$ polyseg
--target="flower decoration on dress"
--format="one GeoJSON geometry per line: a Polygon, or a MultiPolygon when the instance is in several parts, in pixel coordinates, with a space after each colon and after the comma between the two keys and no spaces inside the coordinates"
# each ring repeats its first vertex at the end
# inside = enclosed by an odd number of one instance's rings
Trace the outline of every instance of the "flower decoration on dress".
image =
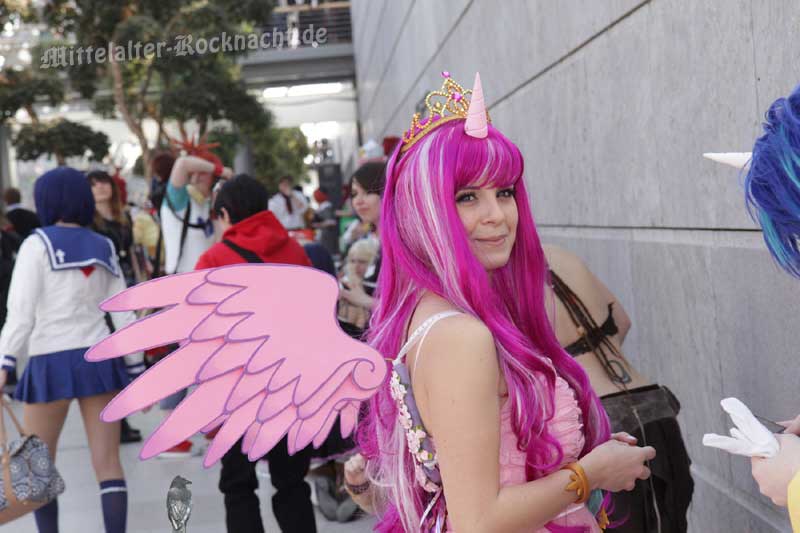
{"type": "Polygon", "coordinates": [[[410,430],[413,426],[413,421],[406,405],[403,402],[399,407],[399,416],[401,425],[406,431],[410,430]]]}
{"type": "MultiPolygon", "coordinates": [[[[436,455],[431,451],[433,449],[431,443],[425,444],[429,437],[422,424],[415,406],[410,407],[406,400],[414,402],[408,397],[409,386],[403,382],[403,378],[397,370],[393,370],[390,382],[390,392],[398,407],[398,422],[405,431],[406,441],[410,453],[413,459],[415,468],[415,476],[426,491],[435,492],[441,487],[429,476],[434,472],[437,465],[436,455]]],[[[401,363],[395,363],[395,369],[401,368],[404,373],[406,370],[405,365],[401,363]]]]}
{"type": "Polygon", "coordinates": [[[432,493],[438,492],[440,488],[437,484],[430,480],[422,465],[415,462],[414,468],[415,470],[415,476],[416,480],[425,491],[432,493]]]}
{"type": "Polygon", "coordinates": [[[406,387],[401,382],[399,374],[395,371],[392,371],[392,376],[390,380],[390,389],[392,397],[397,401],[403,400],[407,391],[406,387]]]}

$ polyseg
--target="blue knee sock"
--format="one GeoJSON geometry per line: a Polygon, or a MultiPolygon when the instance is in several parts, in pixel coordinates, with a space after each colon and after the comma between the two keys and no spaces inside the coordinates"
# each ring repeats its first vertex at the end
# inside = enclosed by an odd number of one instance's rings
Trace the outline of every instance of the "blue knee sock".
{"type": "Polygon", "coordinates": [[[58,533],[58,505],[56,498],[49,503],[33,512],[36,522],[38,533],[58,533]]]}
{"type": "Polygon", "coordinates": [[[121,479],[115,480],[107,480],[100,483],[100,489],[103,515],[106,533],[125,533],[126,529],[127,507],[127,490],[125,480],[121,479]]]}

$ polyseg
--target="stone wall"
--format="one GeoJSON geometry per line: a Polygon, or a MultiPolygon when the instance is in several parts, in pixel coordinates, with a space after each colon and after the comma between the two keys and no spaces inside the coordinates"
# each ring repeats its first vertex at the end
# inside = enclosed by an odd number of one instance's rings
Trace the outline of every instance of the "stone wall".
{"type": "Polygon", "coordinates": [[[701,446],[704,431],[724,432],[729,424],[717,404],[722,397],[737,395],[761,415],[779,419],[797,414],[797,332],[800,327],[800,284],[775,268],[758,231],[746,215],[738,172],[701,158],[703,151],[749,151],[759,130],[760,118],[773,99],[788,93],[800,79],[799,3],[788,0],[551,0],[498,2],[485,0],[355,0],[352,6],[360,117],[365,140],[403,132],[416,106],[428,91],[441,86],[440,70],[449,70],[454,78],[469,86],[476,70],[480,72],[493,123],[520,146],[526,158],[526,178],[535,216],[544,240],[564,245],[579,254],[619,297],[634,321],[625,351],[639,370],[671,388],[684,404],[680,420],[692,459],[696,490],[690,518],[692,532],[768,532],[789,530],[786,515],[761,497],[749,474],[749,462],[701,446]]]}

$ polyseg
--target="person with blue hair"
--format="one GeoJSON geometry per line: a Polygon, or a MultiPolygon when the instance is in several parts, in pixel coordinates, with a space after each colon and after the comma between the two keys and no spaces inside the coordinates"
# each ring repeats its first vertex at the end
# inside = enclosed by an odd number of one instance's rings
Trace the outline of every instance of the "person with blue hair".
{"type": "MultiPolygon", "coordinates": [[[[112,241],[88,229],[94,218],[95,204],[91,188],[84,173],[68,167],[58,167],[37,178],[34,191],[36,209],[43,225],[21,244],[9,290],[7,320],[0,334],[0,390],[11,372],[21,372],[14,397],[23,402],[24,428],[43,439],[55,461],[59,437],[72,400],[78,400],[90,449],[93,467],[100,486],[101,503],[106,533],[125,533],[127,513],[126,485],[119,455],[120,424],[101,422],[100,413],[117,392],[144,369],[142,354],[96,363],[83,360],[87,349],[108,335],[110,326],[99,306],[102,301],[124,290],[126,286],[112,241]]],[[[56,533],[58,529],[58,502],[55,500],[34,512],[39,533],[56,533]]],[[[134,313],[115,313],[110,318],[117,330],[136,320],[134,313]]]]}
{"type": "MultiPolygon", "coordinates": [[[[762,134],[755,142],[752,153],[705,154],[708,158],[742,169],[747,168],[744,181],[746,207],[751,217],[761,227],[766,246],[779,267],[795,278],[800,278],[800,85],[787,96],[774,101],[765,115],[762,134]]],[[[776,505],[788,506],[794,530],[800,532],[800,435],[800,415],[777,437],[781,446],[779,454],[772,458],[752,458],[752,473],[762,493],[770,498],[776,505]]]]}
{"type": "Polygon", "coordinates": [[[800,86],[787,97],[776,100],[767,112],[763,135],[758,138],[754,146],[750,167],[745,179],[746,202],[750,214],[762,228],[766,245],[780,267],[796,278],[800,278],[800,250],[797,245],[800,234],[800,86]]]}
{"type": "MultiPolygon", "coordinates": [[[[779,266],[794,277],[800,278],[800,250],[797,243],[800,238],[800,85],[788,97],[776,99],[766,114],[766,121],[763,125],[764,132],[754,145],[750,167],[745,179],[746,201],[750,214],[761,226],[767,247],[779,266]]],[[[800,437],[787,431],[788,434],[778,436],[782,451],[772,459],[754,458],[752,462],[753,474],[763,492],[777,504],[789,506],[795,531],[800,529],[800,437]]],[[[794,433],[800,433],[799,424],[793,424],[794,433]]]]}

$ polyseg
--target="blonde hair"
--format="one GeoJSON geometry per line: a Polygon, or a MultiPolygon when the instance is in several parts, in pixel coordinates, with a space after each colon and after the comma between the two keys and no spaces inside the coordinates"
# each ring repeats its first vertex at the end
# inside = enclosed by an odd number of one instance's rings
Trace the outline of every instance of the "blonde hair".
{"type": "Polygon", "coordinates": [[[357,241],[352,245],[348,251],[344,267],[344,273],[349,280],[359,280],[360,282],[361,277],[356,275],[350,266],[350,261],[358,257],[364,257],[370,264],[375,258],[379,249],[378,241],[372,238],[365,238],[357,241]]]}

